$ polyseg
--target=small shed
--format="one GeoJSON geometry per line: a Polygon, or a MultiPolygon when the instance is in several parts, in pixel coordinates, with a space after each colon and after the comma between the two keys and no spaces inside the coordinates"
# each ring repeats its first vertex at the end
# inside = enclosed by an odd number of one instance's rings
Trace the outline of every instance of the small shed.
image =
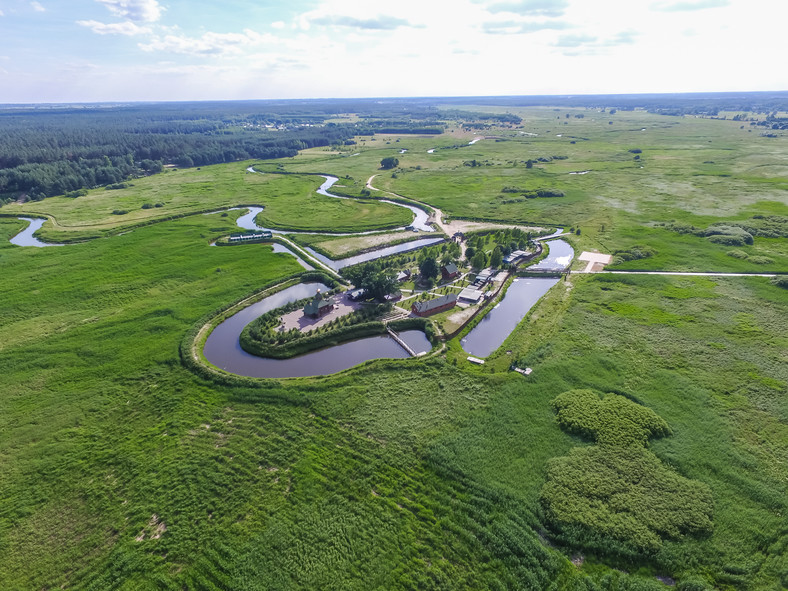
{"type": "Polygon", "coordinates": [[[397,282],[402,282],[406,281],[410,279],[412,274],[410,270],[411,269],[406,269],[406,270],[399,272],[396,277],[397,282]]]}
{"type": "Polygon", "coordinates": [[[503,263],[508,264],[512,264],[517,262],[526,257],[530,253],[527,251],[519,250],[515,250],[508,255],[503,258],[503,263]]]}
{"type": "Polygon", "coordinates": [[[477,275],[473,285],[483,286],[487,284],[492,278],[494,274],[493,270],[487,269],[482,271],[477,275]]]}
{"type": "Polygon", "coordinates": [[[456,278],[459,274],[459,271],[455,263],[449,263],[441,267],[441,272],[443,280],[447,280],[456,278]]]}
{"type": "Polygon", "coordinates": [[[475,289],[471,287],[467,287],[461,291],[459,295],[460,300],[472,303],[477,303],[481,300],[483,296],[483,292],[479,290],[475,289]]]}

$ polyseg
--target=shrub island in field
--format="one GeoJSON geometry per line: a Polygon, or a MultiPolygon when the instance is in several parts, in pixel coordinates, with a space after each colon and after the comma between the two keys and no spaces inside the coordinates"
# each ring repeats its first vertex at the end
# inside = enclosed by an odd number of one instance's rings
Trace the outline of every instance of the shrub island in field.
{"type": "Polygon", "coordinates": [[[565,392],[554,399],[553,406],[562,429],[593,440],[595,445],[570,449],[569,455],[553,459],[548,466],[547,480],[542,489],[541,497],[550,525],[555,528],[558,540],[570,546],[599,552],[630,556],[658,551],[664,540],[709,533],[712,528],[712,493],[707,485],[684,477],[667,467],[647,447],[649,438],[666,436],[672,433],[667,423],[653,411],[622,396],[610,393],[601,398],[592,390],[580,389],[565,392]]]}

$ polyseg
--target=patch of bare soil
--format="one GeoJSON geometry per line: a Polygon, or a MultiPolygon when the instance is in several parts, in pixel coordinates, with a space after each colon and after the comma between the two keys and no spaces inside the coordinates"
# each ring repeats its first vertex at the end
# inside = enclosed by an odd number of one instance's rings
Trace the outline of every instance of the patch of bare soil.
{"type": "Polygon", "coordinates": [[[144,541],[146,539],[159,539],[167,530],[165,523],[159,519],[160,518],[154,513],[148,523],[134,539],[138,542],[144,541]]]}
{"type": "Polygon", "coordinates": [[[478,306],[471,306],[457,311],[446,318],[444,326],[447,333],[451,333],[470,319],[470,318],[477,310],[478,306]]]}

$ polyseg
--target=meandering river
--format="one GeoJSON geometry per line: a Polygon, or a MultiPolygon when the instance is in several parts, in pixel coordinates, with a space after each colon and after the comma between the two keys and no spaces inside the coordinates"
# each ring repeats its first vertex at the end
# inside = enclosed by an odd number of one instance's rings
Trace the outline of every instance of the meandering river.
{"type": "Polygon", "coordinates": [[[20,246],[45,247],[52,246],[62,246],[62,244],[46,243],[39,240],[34,237],[34,233],[39,229],[40,229],[46,220],[41,218],[35,218],[21,217],[17,219],[29,222],[28,226],[9,240],[13,244],[20,246]]]}

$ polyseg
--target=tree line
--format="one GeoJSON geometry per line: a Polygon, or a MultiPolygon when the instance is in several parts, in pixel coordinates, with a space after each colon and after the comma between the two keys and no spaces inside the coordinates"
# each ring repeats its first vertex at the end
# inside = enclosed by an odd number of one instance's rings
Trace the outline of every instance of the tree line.
{"type": "Polygon", "coordinates": [[[0,110],[0,198],[8,199],[22,197],[35,200],[88,188],[118,183],[134,177],[160,172],[165,164],[181,167],[198,166],[256,158],[264,159],[296,156],[299,150],[346,141],[356,133],[355,125],[316,125],[278,121],[268,116],[264,118],[238,115],[230,117],[220,112],[161,113],[152,106],[149,110],[139,108],[127,110],[122,108],[71,112],[27,110],[0,110]]]}

